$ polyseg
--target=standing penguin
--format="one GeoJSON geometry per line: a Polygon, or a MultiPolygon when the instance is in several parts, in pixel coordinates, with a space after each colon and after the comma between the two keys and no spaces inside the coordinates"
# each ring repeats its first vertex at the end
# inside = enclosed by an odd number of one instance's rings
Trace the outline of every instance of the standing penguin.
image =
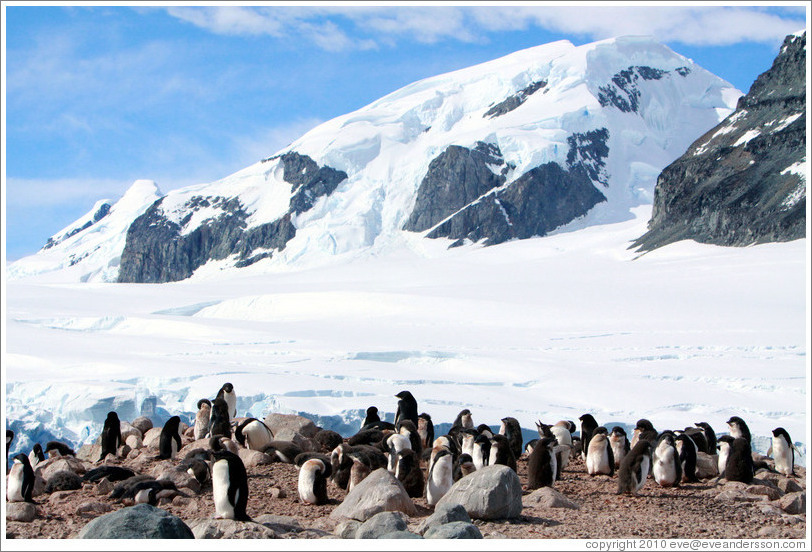
{"type": "Polygon", "coordinates": [[[209,432],[209,428],[211,420],[212,404],[209,399],[204,398],[198,401],[197,406],[198,410],[195,418],[194,429],[194,436],[195,440],[205,439],[209,432]]]}
{"type": "Polygon", "coordinates": [[[742,418],[737,416],[733,416],[726,422],[729,427],[730,435],[736,438],[744,438],[750,444],[752,440],[749,428],[742,418]]]}
{"type": "Polygon", "coordinates": [[[237,455],[225,450],[215,450],[213,454],[214,460],[212,467],[212,483],[213,497],[215,508],[215,519],[232,519],[240,521],[251,521],[246,511],[248,498],[248,488],[247,473],[243,462],[237,455]]]}
{"type": "Polygon", "coordinates": [[[330,463],[320,458],[312,458],[305,461],[299,469],[298,488],[299,497],[302,502],[315,505],[321,505],[327,503],[328,500],[326,482],[331,473],[331,467],[330,463]]]}
{"type": "Polygon", "coordinates": [[[6,450],[7,456],[8,456],[13,439],[15,434],[13,430],[7,428],[6,433],[6,450]]]}
{"type": "Polygon", "coordinates": [[[453,457],[447,450],[443,449],[438,451],[429,470],[426,491],[427,502],[429,506],[434,506],[446,494],[453,484],[453,457]]]}
{"type": "Polygon", "coordinates": [[[650,470],[651,464],[651,455],[652,449],[651,442],[647,440],[642,440],[637,443],[624,458],[620,465],[618,472],[618,485],[617,494],[627,494],[636,495],[639,490],[644,486],[650,470]]]}
{"type": "Polygon", "coordinates": [[[515,459],[517,459],[521,456],[523,440],[521,428],[517,419],[512,417],[506,417],[501,420],[501,426],[498,434],[505,435],[515,459]]]}
{"type": "Polygon", "coordinates": [[[378,408],[374,406],[367,407],[365,418],[363,419],[361,427],[362,429],[368,425],[381,421],[378,412],[378,408]]]}
{"type": "Polygon", "coordinates": [[[255,418],[247,418],[235,429],[235,436],[238,442],[243,446],[252,450],[265,450],[274,439],[271,430],[261,421],[255,418]]]}
{"type": "Polygon", "coordinates": [[[718,454],[717,463],[720,478],[725,476],[725,471],[732,444],[734,439],[731,435],[723,435],[718,438],[717,443],[718,454]]]}
{"type": "Polygon", "coordinates": [[[682,468],[678,453],[676,449],[674,436],[673,432],[668,431],[664,431],[660,436],[654,448],[652,455],[652,470],[655,481],[662,487],[678,487],[682,479],[682,468]]]}
{"type": "Polygon", "coordinates": [[[173,459],[182,446],[179,430],[180,418],[177,416],[173,416],[166,422],[161,431],[159,443],[159,459],[173,459]]]}
{"type": "Polygon", "coordinates": [[[227,403],[229,418],[232,419],[236,418],[236,411],[237,397],[232,384],[230,383],[225,383],[218,392],[215,400],[218,399],[222,399],[227,403]]]}
{"type": "Polygon", "coordinates": [[[586,459],[590,440],[594,431],[599,425],[593,416],[587,413],[579,417],[581,424],[581,432],[580,432],[582,447],[582,457],[586,459]]]}
{"type": "Polygon", "coordinates": [[[630,446],[633,448],[639,440],[647,440],[651,442],[653,446],[656,445],[659,434],[648,419],[641,419],[637,421],[630,446]]]}
{"type": "Polygon", "coordinates": [[[752,456],[750,443],[744,437],[738,437],[733,439],[730,445],[725,466],[724,477],[729,481],[738,481],[749,484],[751,483],[754,477],[755,470],[752,456]]]}
{"type": "Polygon", "coordinates": [[[116,412],[112,411],[107,414],[101,436],[101,451],[99,461],[103,460],[109,453],[115,456],[122,441],[120,428],[121,424],[116,412]]]}
{"type": "Polygon", "coordinates": [[[716,435],[712,427],[706,422],[701,422],[693,424],[703,430],[707,444],[708,451],[707,449],[708,454],[716,454],[717,448],[717,442],[716,435]]]}
{"type": "Polygon", "coordinates": [[[44,452],[50,456],[48,457],[63,456],[75,456],[75,451],[71,447],[64,443],[56,441],[48,441],[45,446],[44,452]]]}
{"type": "Polygon", "coordinates": [[[400,434],[407,437],[410,442],[410,448],[417,454],[418,458],[421,457],[423,449],[422,442],[416,426],[410,420],[401,420],[395,430],[400,434]]]}
{"type": "Polygon", "coordinates": [[[419,464],[419,457],[414,450],[408,449],[404,449],[399,451],[394,475],[402,484],[408,495],[413,498],[420,498],[423,494],[425,486],[425,481],[422,470],[419,464]]]}
{"type": "Polygon", "coordinates": [[[678,452],[680,462],[682,469],[682,480],[686,482],[697,482],[696,469],[698,448],[693,438],[686,432],[678,435],[675,442],[676,448],[678,452]]]}
{"type": "Polygon", "coordinates": [[[31,452],[28,456],[31,466],[34,467],[39,463],[45,461],[45,456],[42,447],[39,443],[35,443],[33,447],[31,452]]]}
{"type": "Polygon", "coordinates": [[[558,474],[557,458],[554,449],[557,441],[555,437],[544,437],[539,440],[534,448],[527,461],[528,477],[528,483],[527,488],[531,490],[546,486],[552,488],[558,474]]]}
{"type": "Polygon", "coordinates": [[[786,476],[795,475],[794,470],[794,457],[795,447],[787,431],[782,427],[778,427],[772,431],[773,436],[771,449],[768,454],[771,452],[775,462],[775,470],[780,473],[786,476]]]}
{"type": "Polygon", "coordinates": [[[695,427],[686,427],[683,432],[676,432],[678,435],[682,433],[691,438],[697,451],[707,454],[711,453],[708,444],[705,433],[702,429],[695,427]]]}
{"type": "Polygon", "coordinates": [[[485,434],[479,434],[474,441],[473,447],[472,460],[477,470],[480,469],[484,466],[489,465],[491,445],[490,440],[485,434]]]}
{"type": "Polygon", "coordinates": [[[630,444],[625,431],[621,426],[614,426],[609,436],[609,440],[613,451],[615,467],[619,468],[620,464],[625,456],[630,450],[630,444]]]}
{"type": "Polygon", "coordinates": [[[460,455],[455,463],[453,478],[455,482],[477,470],[470,455],[465,453],[460,455]]]}
{"type": "Polygon", "coordinates": [[[231,432],[230,417],[228,411],[228,406],[224,399],[218,398],[213,402],[211,412],[210,436],[215,436],[217,435],[231,438],[231,432]]]}
{"type": "Polygon", "coordinates": [[[28,502],[33,503],[33,494],[35,475],[30,463],[27,455],[21,453],[14,456],[12,465],[7,482],[7,500],[10,502],[28,502]]]}
{"type": "Polygon", "coordinates": [[[608,437],[608,432],[605,427],[601,426],[594,430],[589,442],[586,458],[586,465],[589,475],[597,475],[602,474],[611,476],[614,475],[615,465],[612,449],[608,437]]]}
{"type": "Polygon", "coordinates": [[[411,444],[408,437],[400,434],[392,434],[385,439],[385,449],[388,453],[388,459],[387,470],[391,473],[395,473],[397,464],[399,452],[406,449],[411,449],[411,444]]]}
{"type": "Polygon", "coordinates": [[[395,395],[399,400],[395,420],[395,427],[402,420],[411,420],[415,425],[416,428],[418,424],[418,415],[417,402],[410,392],[405,390],[395,395]]]}
{"type": "Polygon", "coordinates": [[[421,439],[422,448],[427,449],[432,447],[434,440],[434,428],[432,420],[429,414],[425,413],[421,413],[418,417],[418,424],[417,429],[421,439]]]}
{"type": "Polygon", "coordinates": [[[459,427],[463,429],[474,429],[474,425],[471,414],[470,410],[466,408],[461,411],[457,416],[455,420],[452,425],[452,427],[459,427]]]}
{"type": "Polygon", "coordinates": [[[505,435],[501,434],[497,434],[492,437],[490,441],[491,446],[488,465],[492,465],[499,464],[509,466],[512,470],[517,471],[517,462],[510,443],[505,435]]]}

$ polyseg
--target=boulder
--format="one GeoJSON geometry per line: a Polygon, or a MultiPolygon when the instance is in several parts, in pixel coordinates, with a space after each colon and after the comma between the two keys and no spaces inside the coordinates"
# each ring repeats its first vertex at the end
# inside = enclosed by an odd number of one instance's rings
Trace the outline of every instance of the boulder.
{"type": "Polygon", "coordinates": [[[792,493],[789,493],[782,497],[778,502],[780,508],[789,514],[801,514],[806,512],[806,507],[805,492],[796,492],[792,493]]]}
{"type": "Polygon", "coordinates": [[[9,521],[26,522],[30,522],[34,520],[36,516],[36,507],[34,504],[25,502],[6,502],[6,519],[9,521]]]}
{"type": "Polygon", "coordinates": [[[355,539],[378,539],[385,534],[400,531],[406,531],[408,526],[400,512],[384,511],[376,514],[365,521],[355,532],[355,539]]]}
{"type": "Polygon", "coordinates": [[[300,434],[307,438],[312,438],[319,430],[312,420],[306,418],[301,416],[275,413],[271,413],[266,416],[264,421],[273,434],[275,440],[285,440],[277,435],[283,430],[288,429],[300,434]]]}
{"type": "Polygon", "coordinates": [[[41,462],[34,468],[35,472],[47,481],[56,473],[62,471],[69,471],[82,476],[87,470],[83,462],[72,456],[62,456],[47,459],[43,462],[41,462]]]}
{"type": "Polygon", "coordinates": [[[403,531],[395,531],[381,535],[378,539],[422,539],[423,537],[414,533],[405,530],[403,531]]]}
{"type": "Polygon", "coordinates": [[[470,522],[458,521],[454,521],[449,523],[430,527],[423,536],[428,539],[484,539],[480,529],[470,522]]]}
{"type": "Polygon", "coordinates": [[[751,495],[761,495],[766,496],[768,500],[776,500],[780,498],[783,494],[776,488],[770,486],[764,485],[749,485],[745,490],[745,492],[751,495]]]}
{"type": "Polygon", "coordinates": [[[571,500],[558,491],[550,487],[542,487],[523,497],[522,502],[524,507],[553,508],[558,508],[579,509],[580,505],[571,500]]]}
{"type": "Polygon", "coordinates": [[[99,461],[101,452],[101,444],[85,444],[80,447],[76,453],[76,458],[83,461],[91,462],[95,462],[99,461]]]}
{"type": "Polygon", "coordinates": [[[253,468],[262,465],[274,463],[274,458],[269,455],[259,451],[244,448],[240,448],[238,454],[246,468],[253,468]]]}
{"type": "Polygon", "coordinates": [[[776,483],[778,488],[784,493],[792,493],[804,491],[802,487],[794,480],[786,477],[782,477],[776,483]]]}
{"type": "Polygon", "coordinates": [[[142,432],[131,424],[122,420],[120,423],[120,429],[122,442],[126,442],[126,439],[131,436],[137,436],[140,440],[142,437],[142,432]]]}
{"type": "Polygon", "coordinates": [[[490,465],[482,468],[456,482],[437,504],[461,504],[473,519],[509,519],[518,517],[521,513],[522,507],[522,488],[518,475],[509,467],[502,465],[490,465]]]}
{"type": "Polygon", "coordinates": [[[302,529],[297,518],[290,516],[285,516],[269,514],[263,514],[254,518],[254,521],[263,525],[274,531],[275,533],[280,534],[292,532],[298,532],[302,529]]]}
{"type": "Polygon", "coordinates": [[[330,518],[335,519],[345,518],[365,521],[381,511],[399,511],[411,516],[416,515],[416,507],[400,482],[384,468],[380,468],[374,471],[348,493],[343,502],[330,514],[330,518]]]}
{"type": "Polygon", "coordinates": [[[144,435],[142,441],[143,441],[143,445],[151,449],[159,450],[160,436],[162,428],[152,428],[147,431],[144,435]]]}
{"type": "Polygon", "coordinates": [[[433,514],[421,522],[416,531],[422,536],[431,527],[457,521],[470,522],[471,519],[466,510],[461,505],[455,504],[438,504],[435,509],[433,514]]]}
{"type": "Polygon", "coordinates": [[[153,428],[153,424],[151,420],[144,416],[142,416],[135,419],[131,422],[131,425],[140,431],[142,438],[147,432],[149,430],[153,428]]]}
{"type": "Polygon", "coordinates": [[[92,502],[84,502],[77,506],[74,513],[83,517],[95,517],[112,511],[112,505],[106,502],[90,501],[92,502]]]}
{"type": "Polygon", "coordinates": [[[178,489],[186,488],[195,493],[199,493],[201,490],[201,484],[194,476],[190,475],[187,471],[173,467],[160,473],[155,479],[172,481],[178,489]]]}
{"type": "Polygon", "coordinates": [[[275,532],[264,525],[253,521],[246,522],[227,519],[201,519],[193,521],[190,525],[193,534],[196,539],[274,539],[278,537],[275,532]]]}
{"type": "Polygon", "coordinates": [[[129,435],[125,440],[125,444],[132,450],[143,448],[144,444],[142,438],[140,434],[136,435],[129,435]]]}
{"type": "Polygon", "coordinates": [[[718,459],[717,455],[711,455],[701,452],[697,452],[696,475],[699,479],[706,479],[718,476],[718,459]]]}
{"type": "Polygon", "coordinates": [[[181,519],[163,510],[147,504],[140,504],[122,509],[101,516],[89,522],[79,533],[79,538],[88,539],[143,539],[148,538],[167,539],[194,538],[192,531],[181,519]]]}
{"type": "Polygon", "coordinates": [[[280,441],[288,441],[292,442],[301,448],[303,452],[314,452],[319,450],[318,444],[313,440],[299,433],[287,428],[281,430],[274,435],[274,439],[280,441]]]}
{"type": "Polygon", "coordinates": [[[209,443],[209,439],[201,439],[197,440],[194,440],[190,443],[183,446],[179,451],[177,457],[183,459],[198,450],[207,450],[210,448],[209,443]]]}
{"type": "Polygon", "coordinates": [[[340,538],[345,539],[354,539],[356,532],[362,523],[360,521],[352,519],[345,519],[337,525],[333,533],[340,538]]]}

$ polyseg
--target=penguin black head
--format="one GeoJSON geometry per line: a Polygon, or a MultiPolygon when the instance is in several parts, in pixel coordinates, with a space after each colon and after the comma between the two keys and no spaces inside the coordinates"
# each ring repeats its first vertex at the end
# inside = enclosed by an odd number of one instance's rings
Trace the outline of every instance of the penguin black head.
{"type": "Polygon", "coordinates": [[[568,430],[571,432],[569,433],[574,433],[577,429],[576,424],[571,420],[567,420],[568,426],[568,430]]]}
{"type": "Polygon", "coordinates": [[[647,419],[641,419],[637,421],[635,428],[642,431],[653,431],[654,429],[653,424],[647,419]]]}
{"type": "Polygon", "coordinates": [[[558,444],[556,437],[543,437],[537,445],[549,449],[547,450],[551,450],[558,444]]]}
{"type": "Polygon", "coordinates": [[[788,445],[792,445],[791,439],[787,431],[783,427],[779,427],[772,430],[773,437],[779,437],[779,436],[784,438],[788,445]]]}
{"type": "Polygon", "coordinates": [[[489,437],[493,435],[493,433],[490,427],[486,424],[480,424],[476,429],[479,434],[482,434],[489,438],[489,437]]]}
{"type": "Polygon", "coordinates": [[[405,432],[417,433],[417,429],[414,424],[411,420],[400,420],[396,427],[396,432],[403,434],[405,430],[405,432]]]}
{"type": "Polygon", "coordinates": [[[118,414],[114,411],[109,411],[107,415],[107,421],[112,422],[119,422],[118,414]]]}
{"type": "Polygon", "coordinates": [[[419,465],[419,460],[415,452],[410,449],[403,449],[398,452],[398,468],[401,473],[406,473],[415,466],[419,465]]]}
{"type": "Polygon", "coordinates": [[[540,439],[536,438],[531,440],[526,443],[524,449],[525,453],[530,454],[531,454],[534,449],[538,444],[540,440],[540,439]]]}
{"type": "Polygon", "coordinates": [[[366,411],[366,415],[367,417],[371,417],[374,415],[378,415],[378,408],[374,406],[369,406],[366,411]]]}
{"type": "Polygon", "coordinates": [[[733,416],[726,422],[734,436],[740,436],[744,438],[748,441],[751,441],[751,436],[749,428],[746,423],[742,418],[737,416],[733,416]]]}
{"type": "Polygon", "coordinates": [[[626,431],[620,426],[614,426],[611,431],[612,434],[618,436],[626,437],[627,435],[626,431]]]}
{"type": "Polygon", "coordinates": [[[35,443],[32,449],[33,452],[40,462],[44,461],[45,459],[44,453],[42,447],[39,443],[35,443]]]}
{"type": "Polygon", "coordinates": [[[544,437],[548,437],[553,435],[551,430],[551,426],[543,423],[540,421],[536,422],[537,429],[539,436],[544,437]]]}
{"type": "Polygon", "coordinates": [[[599,434],[608,435],[608,431],[606,427],[602,426],[599,426],[593,430],[593,437],[599,434]]]}
{"type": "Polygon", "coordinates": [[[587,413],[580,416],[579,419],[581,422],[588,423],[592,423],[597,424],[597,422],[593,416],[591,414],[587,413]]]}
{"type": "Polygon", "coordinates": [[[466,408],[459,412],[458,417],[466,416],[467,415],[471,415],[471,411],[470,410],[466,408]]]}
{"type": "Polygon", "coordinates": [[[666,431],[661,432],[657,439],[658,445],[661,441],[665,441],[671,445],[674,445],[676,437],[675,433],[669,430],[664,430],[666,431]]]}
{"type": "Polygon", "coordinates": [[[706,430],[711,429],[711,426],[706,422],[700,422],[693,424],[698,427],[706,430]]]}
{"type": "Polygon", "coordinates": [[[166,422],[164,427],[169,429],[167,430],[177,430],[179,427],[180,421],[180,417],[178,416],[172,416],[166,422]]]}
{"type": "Polygon", "coordinates": [[[425,421],[430,421],[432,420],[430,415],[426,413],[422,413],[418,415],[419,420],[421,418],[427,420],[425,421]]]}
{"type": "Polygon", "coordinates": [[[212,404],[210,400],[206,398],[202,398],[204,399],[199,400],[197,404],[198,411],[204,404],[210,406],[211,408],[211,404],[212,404]]]}
{"type": "Polygon", "coordinates": [[[19,453],[12,458],[15,463],[19,463],[30,467],[30,462],[28,456],[22,453],[19,453]]]}
{"type": "Polygon", "coordinates": [[[415,400],[412,394],[408,391],[403,390],[394,396],[402,400],[409,400],[413,401],[415,400]]]}
{"type": "Polygon", "coordinates": [[[731,446],[734,441],[735,440],[733,436],[729,435],[722,435],[724,436],[720,436],[717,440],[717,449],[721,450],[721,444],[724,443],[731,446]]]}
{"type": "Polygon", "coordinates": [[[227,382],[222,386],[222,390],[225,392],[229,393],[233,392],[233,386],[232,384],[227,382]]]}

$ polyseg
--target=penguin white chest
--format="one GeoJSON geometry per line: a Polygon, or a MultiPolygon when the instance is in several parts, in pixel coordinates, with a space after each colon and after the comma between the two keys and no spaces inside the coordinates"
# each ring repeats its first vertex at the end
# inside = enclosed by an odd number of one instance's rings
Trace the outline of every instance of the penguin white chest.
{"type": "Polygon", "coordinates": [[[718,462],[717,466],[720,475],[724,475],[730,450],[729,444],[724,442],[720,444],[718,456],[718,462]]]}
{"type": "Polygon", "coordinates": [[[639,474],[638,472],[637,476],[638,480],[636,482],[635,491],[639,491],[644,485],[648,476],[650,469],[650,458],[646,454],[641,461],[639,474]]]}
{"type": "Polygon", "coordinates": [[[772,438],[772,450],[776,471],[784,475],[791,475],[793,471],[793,456],[791,448],[787,444],[785,439],[781,436],[772,438]]]}
{"type": "Polygon", "coordinates": [[[237,402],[236,393],[232,391],[233,392],[224,392],[223,397],[228,407],[229,418],[233,419],[236,418],[236,404],[237,402]]]}
{"type": "Polygon", "coordinates": [[[7,481],[7,498],[9,502],[23,502],[24,500],[22,495],[23,477],[23,465],[17,461],[15,461],[10,471],[7,481]]]}
{"type": "Polygon", "coordinates": [[[452,464],[451,457],[447,455],[441,458],[433,465],[427,487],[427,501],[429,505],[435,505],[448,491],[453,484],[452,464]]]}
{"type": "Polygon", "coordinates": [[[228,491],[230,484],[228,462],[224,460],[220,460],[215,462],[212,468],[212,475],[213,497],[215,506],[216,518],[234,519],[234,507],[229,500],[228,495],[228,491]]]}
{"type": "Polygon", "coordinates": [[[609,464],[607,441],[603,439],[598,439],[594,438],[590,443],[586,459],[587,472],[591,475],[602,474],[609,474],[611,471],[609,464]]]}
{"type": "Polygon", "coordinates": [[[656,482],[663,486],[670,486],[676,483],[677,476],[676,467],[676,449],[666,443],[661,443],[657,448],[655,452],[655,459],[653,467],[653,474],[656,482]]]}

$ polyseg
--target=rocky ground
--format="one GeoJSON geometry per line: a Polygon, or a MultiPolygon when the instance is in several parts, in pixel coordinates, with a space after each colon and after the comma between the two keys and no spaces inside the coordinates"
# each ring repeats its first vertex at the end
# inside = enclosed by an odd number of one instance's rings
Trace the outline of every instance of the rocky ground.
{"type": "MultiPolygon", "coordinates": [[[[788,479],[762,470],[753,485],[710,479],[669,489],[660,487],[650,478],[637,497],[615,495],[616,477],[589,476],[581,459],[576,457],[569,465],[555,488],[577,507],[551,507],[533,502],[534,495],[525,489],[521,517],[512,520],[492,521],[473,520],[485,538],[770,538],[791,539],[804,538],[806,529],[805,501],[806,471],[798,467],[797,477],[788,479]]],[[[263,459],[255,452],[246,456],[249,484],[248,515],[272,530],[255,536],[286,538],[334,538],[338,520],[328,517],[348,493],[328,483],[329,504],[318,506],[301,503],[297,491],[298,471],[294,465],[278,463],[262,464],[263,459]]],[[[18,507],[8,503],[6,538],[75,538],[83,527],[94,518],[127,506],[108,497],[113,485],[104,481],[98,484],[84,483],[81,489],[43,493],[36,497],[36,515],[32,521],[14,521],[18,507]]],[[[198,490],[195,482],[181,479],[178,486],[185,495],[161,500],[160,507],[179,517],[192,528],[214,517],[211,482],[207,482],[198,490]]],[[[158,475],[180,461],[155,461],[156,450],[145,447],[130,451],[127,459],[106,461],[130,467],[139,473],[158,475]]],[[[432,511],[423,497],[414,500],[418,513],[408,519],[409,530],[414,530],[432,511]]],[[[47,466],[60,460],[50,459],[37,470],[46,479],[54,473],[47,466]]],[[[70,464],[78,471],[95,467],[100,463],[85,461],[70,464]]],[[[526,484],[526,458],[518,461],[518,473],[522,483],[526,484]]],[[[187,438],[178,458],[182,458],[190,448],[202,445],[187,438]]]]}

